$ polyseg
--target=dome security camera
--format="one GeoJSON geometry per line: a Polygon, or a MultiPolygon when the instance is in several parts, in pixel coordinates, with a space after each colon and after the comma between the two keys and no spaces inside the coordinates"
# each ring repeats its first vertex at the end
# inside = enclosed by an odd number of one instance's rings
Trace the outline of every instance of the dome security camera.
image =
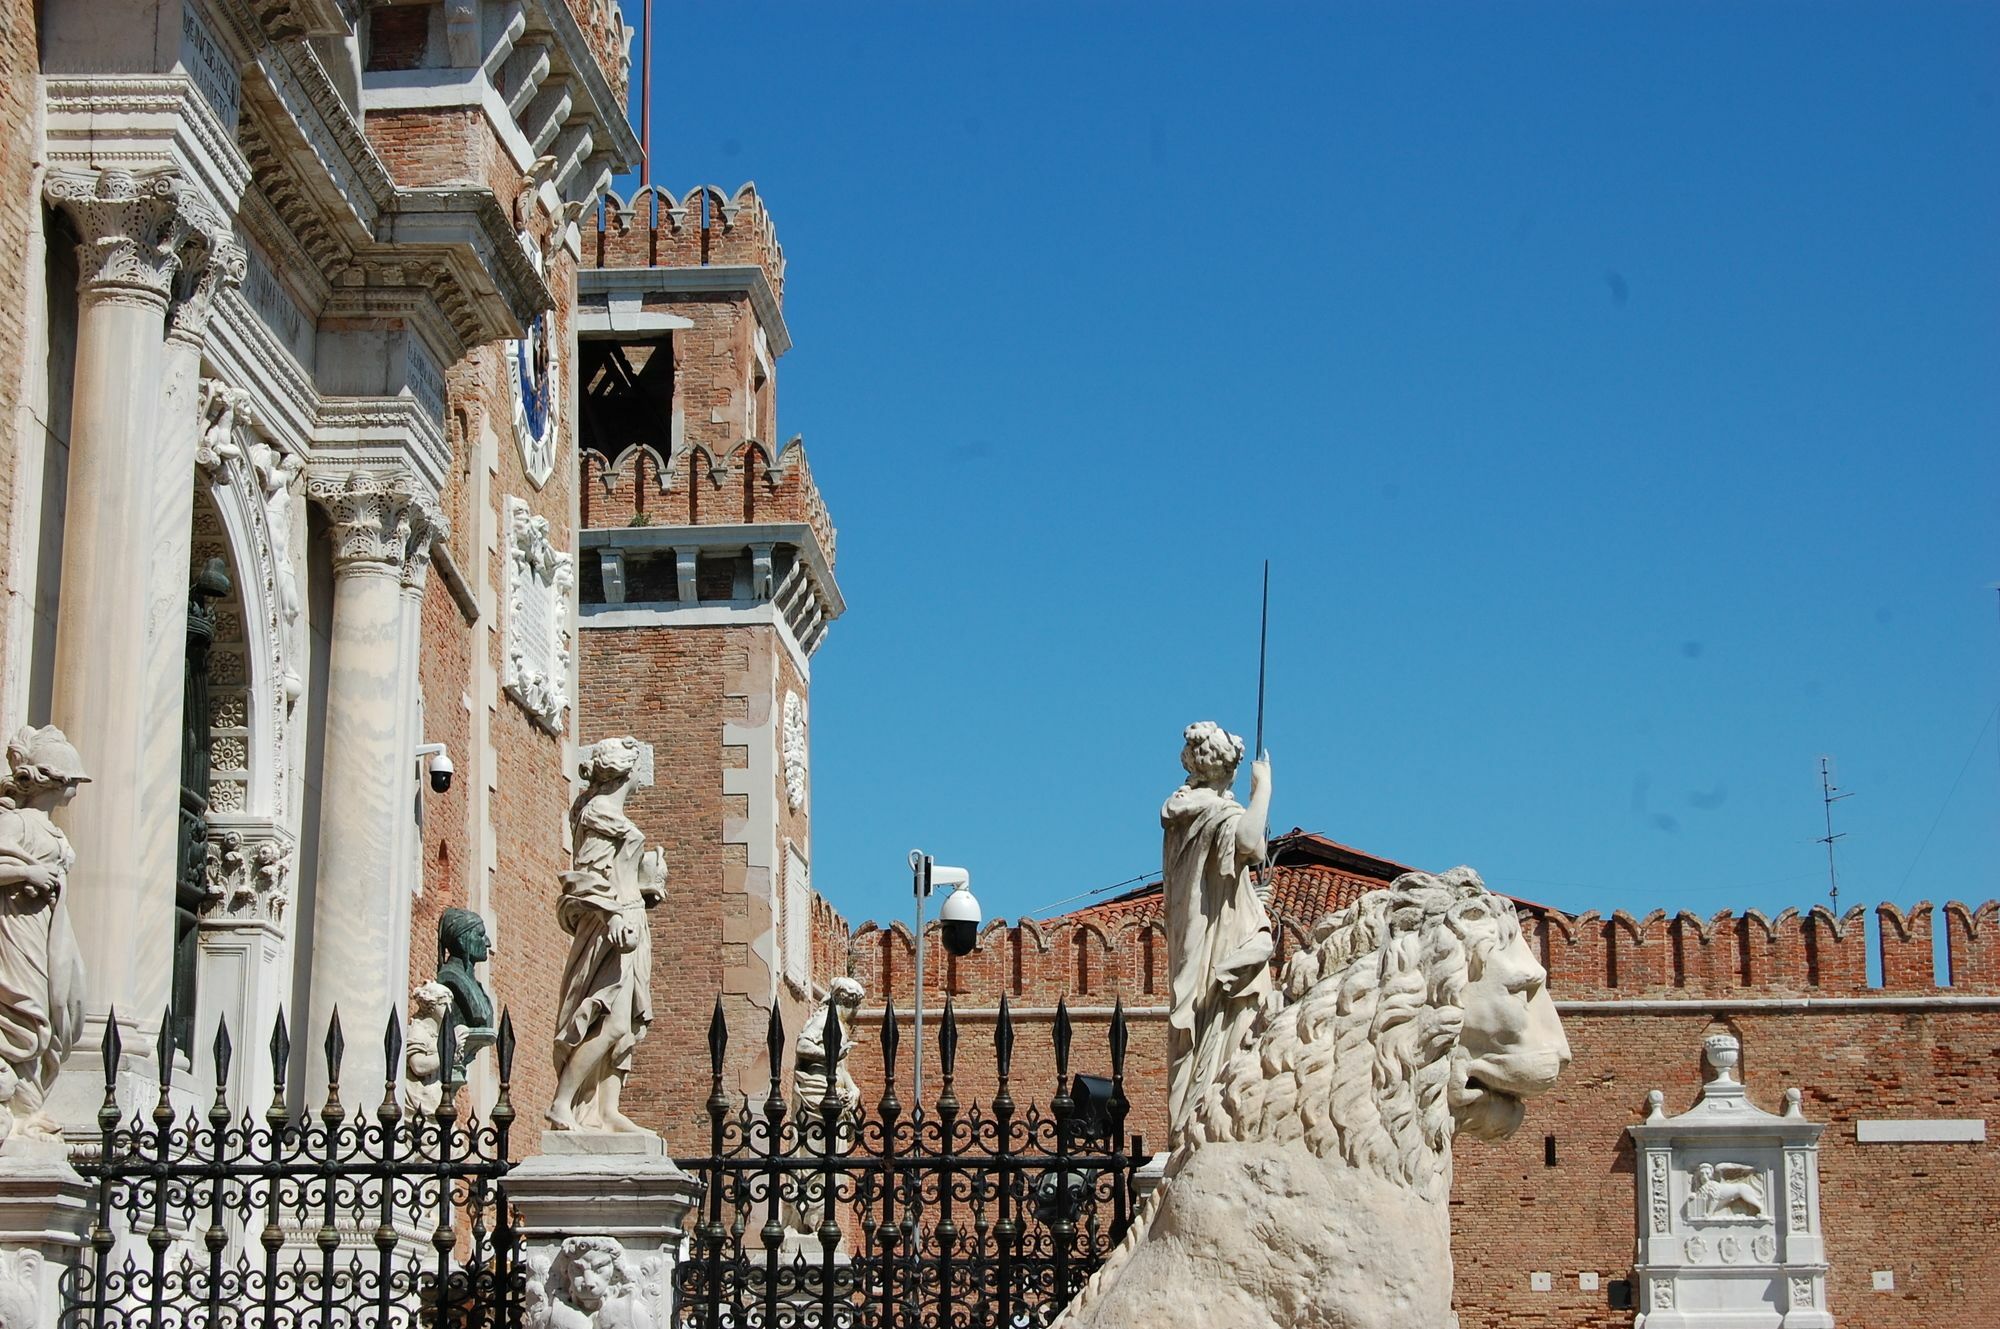
{"type": "Polygon", "coordinates": [[[941,938],[947,951],[956,956],[966,956],[975,950],[982,917],[979,902],[969,889],[969,873],[964,869],[935,867],[932,874],[934,885],[950,885],[952,889],[943,902],[939,913],[941,938]]]}
{"type": "Polygon", "coordinates": [[[415,752],[419,760],[428,759],[429,782],[432,791],[438,794],[446,794],[451,789],[455,768],[443,743],[427,743],[419,746],[415,752]]]}

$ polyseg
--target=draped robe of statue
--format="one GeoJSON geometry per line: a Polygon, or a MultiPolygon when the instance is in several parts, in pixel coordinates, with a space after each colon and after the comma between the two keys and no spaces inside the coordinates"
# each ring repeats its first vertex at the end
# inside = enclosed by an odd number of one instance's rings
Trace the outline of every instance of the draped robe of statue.
{"type": "Polygon", "coordinates": [[[1178,1141],[1203,1091],[1274,991],[1267,964],[1274,949],[1271,924],[1251,878],[1252,860],[1246,860],[1237,842],[1238,822],[1246,813],[1231,793],[1190,783],[1177,790],[1163,807],[1163,875],[1170,985],[1168,1032],[1170,1141],[1178,1141]]]}
{"type": "MultiPolygon", "coordinates": [[[[22,888],[0,889],[0,1103],[9,1103],[18,1118],[38,1114],[45,1092],[55,1078],[63,1055],[75,1045],[82,1031],[84,1012],[84,966],[58,886],[50,892],[37,892],[22,888]]],[[[67,838],[43,810],[0,801],[0,865],[37,863],[54,867],[64,879],[75,858],[67,838]]],[[[0,1138],[4,1138],[10,1123],[0,1123],[0,1138]]]]}
{"type": "Polygon", "coordinates": [[[601,1120],[605,1108],[616,1114],[617,1093],[630,1069],[634,1050],[653,1019],[650,992],[652,957],[648,912],[664,895],[664,865],[657,850],[647,854],[644,833],[625,814],[623,803],[630,775],[607,788],[586,793],[573,813],[574,870],[563,875],[563,892],[558,905],[558,923],[572,939],[561,986],[556,1026],[558,1069],[603,1026],[622,1029],[617,1044],[595,1069],[594,1083],[579,1086],[577,1123],[583,1127],[625,1129],[618,1120],[601,1120]]]}

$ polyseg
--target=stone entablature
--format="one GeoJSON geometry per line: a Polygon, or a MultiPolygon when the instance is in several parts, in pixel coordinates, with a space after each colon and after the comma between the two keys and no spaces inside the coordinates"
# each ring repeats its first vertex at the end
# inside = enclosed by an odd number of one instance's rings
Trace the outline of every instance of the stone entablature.
{"type": "Polygon", "coordinates": [[[1752,1103],[1735,1072],[1741,1048],[1734,1034],[1718,1033],[1705,1039],[1705,1056],[1712,1073],[1694,1107],[1669,1118],[1661,1091],[1649,1095],[1647,1120],[1627,1129],[1635,1142],[1637,1185],[1636,1329],[1833,1329],[1827,1305],[1827,1267],[1820,1222],[1818,1148],[1823,1126],[1804,1119],[1800,1089],[1787,1089],[1783,1115],[1767,1113],[1752,1103]]]}
{"type": "Polygon", "coordinates": [[[614,311],[621,305],[639,308],[652,297],[669,302],[696,297],[745,297],[774,357],[784,355],[792,346],[782,309],[781,287],[773,283],[769,268],[755,264],[717,264],[708,266],[674,267],[585,267],[578,271],[578,313],[581,328],[589,329],[594,319],[603,321],[602,326],[615,328],[614,311]]]}
{"type": "Polygon", "coordinates": [[[147,70],[169,57],[134,53],[128,70],[104,74],[105,56],[91,45],[97,31],[68,33],[59,17],[51,22],[46,84],[48,157],[55,166],[108,166],[133,174],[172,168],[215,214],[250,219],[256,240],[283,254],[296,248],[310,258],[311,278],[302,282],[327,296],[315,317],[358,318],[407,317],[421,323],[434,360],[448,366],[476,346],[516,335],[554,300],[547,286],[514,239],[514,225],[498,199],[483,186],[403,187],[391,177],[328,69],[308,43],[272,39],[248,12],[227,0],[184,10],[182,43],[166,69],[147,70]],[[221,112],[234,103],[239,118],[225,124],[221,112]],[[283,235],[261,233],[273,218],[283,235]]]}

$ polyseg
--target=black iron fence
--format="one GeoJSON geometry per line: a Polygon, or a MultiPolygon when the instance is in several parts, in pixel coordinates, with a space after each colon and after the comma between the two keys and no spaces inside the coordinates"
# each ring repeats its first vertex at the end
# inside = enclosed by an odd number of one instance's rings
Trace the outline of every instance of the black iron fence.
{"type": "MultiPolygon", "coordinates": [[[[762,1105],[732,1104],[722,1085],[728,1031],[719,1001],[709,1031],[712,1072],[709,1154],[678,1161],[704,1183],[703,1206],[677,1274],[679,1324],[685,1329],[907,1329],[1042,1326],[1066,1304],[1123,1235],[1134,1209],[1133,1174],[1145,1160],[1140,1140],[1124,1141],[1126,1025],[1121,1004],[1108,1026],[1109,1077],[1070,1076],[1073,1030],[1066,1006],[1058,1006],[1052,1029],[1055,1078],[1047,1108],[1018,1108],[1011,1092],[1015,1026],[1004,998],[994,1025],[992,1052],[998,1088],[986,1103],[960,1104],[956,1091],[959,1027],[949,1002],[937,1029],[938,1098],[906,1111],[897,1096],[900,1033],[892,1003],[880,1025],[883,1088],[874,1108],[843,1102],[833,1075],[815,1101],[789,1104],[779,1078],[787,1035],[775,1010],[765,1031],[772,1079],[762,1105]]],[[[826,1066],[838,1066],[842,1029],[830,1011],[825,1031],[826,1066]]]]}
{"type": "MultiPolygon", "coordinates": [[[[339,1093],[345,1041],[335,1012],[322,1047],[329,1089],[318,1111],[294,1112],[286,1077],[292,1049],[282,1013],[267,1047],[276,1090],[262,1117],[233,1113],[223,1097],[234,1052],[226,1025],[219,1025],[211,1051],[217,1094],[206,1111],[175,1112],[172,1013],[161,1023],[158,1100],[150,1112],[122,1116],[116,1097],[121,1050],[115,1013],[107,1027],[99,1140],[72,1161],[96,1192],[89,1251],[68,1278],[61,1324],[67,1329],[306,1329],[516,1329],[522,1322],[526,1279],[505,1196],[514,1033],[504,1013],[498,1030],[499,1097],[484,1123],[458,1111],[458,1084],[444,1083],[435,1110],[407,1110],[398,1099],[403,1031],[393,1013],[383,1034],[389,1086],[380,1104],[346,1104],[339,1093]]],[[[455,1067],[455,1032],[447,1020],[440,1037],[441,1066],[455,1067]]]]}

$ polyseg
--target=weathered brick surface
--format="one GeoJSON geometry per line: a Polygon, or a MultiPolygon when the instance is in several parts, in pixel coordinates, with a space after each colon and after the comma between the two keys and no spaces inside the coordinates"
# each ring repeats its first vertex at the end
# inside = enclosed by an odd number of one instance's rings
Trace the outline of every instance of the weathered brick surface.
{"type": "MultiPolygon", "coordinates": [[[[504,677],[504,634],[509,563],[506,499],[522,499],[547,523],[556,548],[575,548],[571,508],[576,474],[572,423],[559,416],[555,469],[540,489],[530,482],[512,432],[512,363],[504,343],[477,349],[447,371],[447,429],[454,460],[440,501],[453,526],[449,548],[458,567],[476,583],[482,570],[491,593],[478,622],[469,625],[434,567],[428,579],[423,614],[422,681],[426,738],[447,743],[460,767],[453,793],[426,796],[423,847],[424,893],[412,909],[412,978],[434,972],[436,920],[445,907],[477,904],[482,893],[471,877],[479,860],[478,839],[491,835],[493,872],[484,892],[499,948],[488,969],[488,987],[513,1016],[518,1042],[513,1091],[519,1114],[513,1137],[518,1154],[535,1153],[554,1084],[552,1056],[555,1004],[567,946],[554,914],[560,873],[567,868],[567,815],[571,793],[567,734],[550,734],[501,691],[490,708],[479,706],[474,663],[482,658],[496,680],[504,677]],[[468,785],[484,776],[465,760],[476,724],[494,755],[485,824],[474,824],[468,785]]],[[[518,208],[519,175],[479,114],[446,110],[384,113],[368,117],[370,139],[399,181],[410,186],[469,181],[492,188],[546,253],[550,219],[537,207],[518,208]]],[[[567,346],[575,302],[574,262],[558,250],[545,276],[556,299],[552,336],[567,346]]],[[[574,400],[574,363],[565,353],[556,359],[565,380],[558,399],[574,400]]]]}
{"type": "Polygon", "coordinates": [[[1521,1132],[1502,1144],[1458,1143],[1453,1201],[1458,1302],[1465,1329],[1629,1327],[1634,1313],[1609,1309],[1608,1283],[1629,1277],[1634,1245],[1633,1153],[1623,1129],[1641,1119],[1646,1092],[1662,1088],[1672,1113],[1693,1103],[1701,1080],[1700,1039],[1723,1024],[1744,1040],[1744,1075],[1756,1102],[1778,1111],[1785,1087],[1802,1087],[1807,1117],[1828,1124],[1821,1148],[1822,1215],[1832,1273],[1828,1293],[1837,1323],[1859,1329],[1985,1324],[2000,1293],[2000,1235],[1992,1144],[1856,1145],[1854,1122],[1862,1117],[1975,1117],[2000,1121],[2000,1013],[1943,1008],[1908,1012],[1820,1010],[1714,1016],[1692,998],[1684,1015],[1568,1013],[1565,1025],[1577,1060],[1553,1093],[1532,1104],[1521,1132]],[[1895,1292],[1872,1291],[1871,1271],[1893,1270],[1895,1292]],[[1530,1291],[1534,1271],[1554,1274],[1552,1292],[1530,1291]],[[1578,1273],[1598,1272],[1600,1290],[1580,1291],[1578,1273]],[[1557,1166],[1545,1166],[1545,1139],[1556,1140],[1557,1166]]]}
{"type": "Polygon", "coordinates": [[[629,203],[612,194],[601,205],[596,250],[585,258],[602,268],[724,266],[762,266],[775,294],[782,300],[785,270],[784,255],[769,214],[753,183],[745,183],[730,196],[713,186],[696,186],[679,198],[659,185],[637,191],[629,203]]]}
{"type": "MultiPolygon", "coordinates": [[[[1883,907],[1875,955],[1886,985],[1868,986],[1868,911],[1717,915],[1573,917],[1524,906],[1524,924],[1552,970],[1555,996],[1576,1003],[1564,1017],[1575,1060],[1556,1090],[1532,1104],[1521,1132],[1499,1145],[1466,1140],[1457,1145],[1453,1209],[1459,1310],[1466,1329],[1604,1329],[1632,1324],[1633,1312],[1610,1309],[1611,1282],[1631,1278],[1635,1199],[1627,1126],[1640,1120],[1647,1091],[1663,1089],[1672,1113],[1692,1105],[1701,1081],[1701,1037],[1726,1026],[1743,1040],[1745,1076],[1758,1103],[1777,1111],[1786,1087],[1802,1087],[1807,1116],[1823,1123],[1822,1188],[1834,1312],[1840,1323],[1870,1329],[1981,1323],[2000,1290],[2000,1229],[1991,1145],[1857,1145],[1858,1118],[1961,1117],[2000,1121],[2000,1010],[1949,1005],[1951,998],[2000,993],[1992,961],[1998,905],[1944,905],[1954,986],[1938,987],[1927,924],[1932,906],[1883,907]],[[1892,1270],[1895,1292],[1872,1291],[1872,1270],[1892,1270]],[[1666,1003],[1666,1010],[1622,1011],[1606,1002],[1666,1003]],[[1552,1273],[1553,1291],[1532,1292],[1530,1274],[1552,1273]],[[1790,1007],[1765,1011],[1725,1003],[1776,1001],[1790,1007]],[[1598,1291],[1580,1290],[1578,1274],[1598,1273],[1598,1291]],[[1815,997],[1881,1004],[1812,1006],[1815,997]],[[1556,1166],[1545,1165],[1547,1139],[1554,1136],[1556,1166]]],[[[1010,1090],[1018,1103],[1046,1103],[1054,1091],[1053,1006],[1065,1000],[1074,1016],[1070,1073],[1108,1073],[1107,1006],[1122,999],[1131,1025],[1125,1085],[1132,1106],[1127,1129],[1160,1148],[1165,1121],[1164,955],[1156,952],[1158,895],[1141,894],[1057,919],[988,924],[977,955],[951,961],[933,936],[926,948],[926,1102],[942,1092],[936,1029],[948,993],[962,1017],[955,1093],[963,1106],[994,1093],[993,1029],[999,998],[1010,1002],[1017,1036],[1010,1090]]],[[[900,1020],[898,1098],[909,1104],[914,953],[906,925],[862,923],[849,937],[850,966],[871,991],[851,1065],[871,1105],[883,1090],[881,993],[893,994],[900,1020]]],[[[1349,899],[1365,877],[1309,889],[1294,881],[1291,899],[1349,899]]],[[[1301,920],[1280,916],[1280,933],[1296,934],[1301,920]]]]}
{"type": "MultiPolygon", "coordinates": [[[[725,680],[747,671],[759,632],[749,628],[693,629],[591,629],[582,636],[581,672],[587,681],[580,718],[585,741],[626,732],[654,745],[655,784],[631,793],[627,812],[667,854],[668,902],[652,915],[655,964],[653,1033],[639,1048],[625,1103],[628,1115],[663,1132],[673,1149],[690,1150],[706,1138],[699,1122],[709,1086],[706,1032],[713,1004],[730,986],[727,969],[747,962],[747,945],[724,936],[750,909],[742,886],[747,863],[743,846],[724,843],[725,819],[747,815],[746,799],[723,793],[723,770],[745,765],[745,749],[723,744],[723,724],[747,720],[747,698],[726,696],[725,680]]],[[[735,1092],[754,1087],[768,1008],[739,993],[725,999],[725,1012],[734,1033],[735,1092]]]]}

